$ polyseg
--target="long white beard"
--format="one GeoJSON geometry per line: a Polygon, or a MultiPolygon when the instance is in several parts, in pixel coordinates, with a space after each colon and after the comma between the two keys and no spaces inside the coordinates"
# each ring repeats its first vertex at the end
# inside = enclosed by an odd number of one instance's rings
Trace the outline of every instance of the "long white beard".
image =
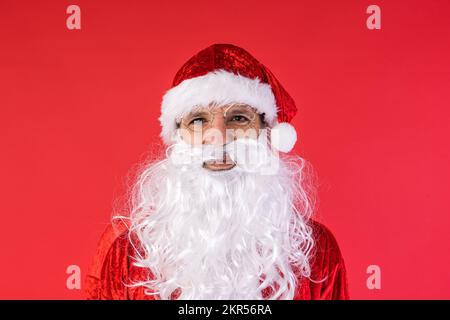
{"type": "MultiPolygon", "coordinates": [[[[135,265],[149,269],[152,275],[148,280],[133,284],[147,288],[146,293],[156,295],[163,299],[293,299],[300,277],[310,275],[310,254],[313,246],[312,231],[307,222],[312,212],[312,201],[305,187],[305,161],[297,155],[279,159],[276,174],[253,172],[245,162],[233,156],[237,166],[230,171],[212,172],[202,167],[203,160],[211,158],[211,152],[200,154],[197,148],[181,142],[174,145],[166,159],[144,165],[132,192],[131,215],[131,231],[136,234],[141,246],[141,254],[136,255],[135,265]],[[190,156],[190,163],[180,164],[180,158],[185,159],[190,156]]],[[[250,150],[256,146],[243,140],[227,145],[250,150]]],[[[277,158],[265,144],[257,143],[260,149],[262,144],[266,155],[271,156],[263,162],[272,161],[277,158]]]]}

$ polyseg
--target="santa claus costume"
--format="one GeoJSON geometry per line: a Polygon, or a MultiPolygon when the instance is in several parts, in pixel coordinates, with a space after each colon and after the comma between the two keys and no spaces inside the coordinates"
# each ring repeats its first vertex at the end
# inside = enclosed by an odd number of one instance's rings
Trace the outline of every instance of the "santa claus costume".
{"type": "Polygon", "coordinates": [[[85,280],[85,291],[88,299],[349,299],[345,264],[336,240],[326,227],[312,219],[314,207],[313,186],[308,184],[308,163],[299,156],[288,154],[297,139],[296,131],[290,123],[297,111],[295,102],[268,68],[242,48],[228,44],[215,44],[202,50],[186,62],[176,74],[172,86],[164,95],[161,106],[161,137],[168,150],[161,159],[153,159],[142,165],[130,194],[129,212],[116,215],[101,237],[96,253],[85,280]],[[239,103],[249,105],[262,115],[268,130],[268,140],[252,142],[238,140],[229,144],[251,150],[255,143],[265,151],[265,161],[277,159],[276,170],[269,174],[256,171],[243,160],[233,157],[236,167],[228,171],[215,174],[202,167],[205,157],[198,149],[183,142],[179,134],[179,119],[198,106],[209,106],[212,102],[216,105],[239,103]],[[173,161],[188,156],[190,162],[173,161]]]}

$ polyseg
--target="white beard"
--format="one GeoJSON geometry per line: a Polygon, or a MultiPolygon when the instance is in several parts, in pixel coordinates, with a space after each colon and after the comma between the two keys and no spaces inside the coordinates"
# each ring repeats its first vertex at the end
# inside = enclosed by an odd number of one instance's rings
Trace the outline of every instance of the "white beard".
{"type": "MultiPolygon", "coordinates": [[[[233,158],[238,166],[228,171],[212,172],[202,167],[203,160],[210,159],[210,153],[199,155],[198,150],[180,141],[170,148],[171,153],[163,160],[145,165],[140,173],[132,193],[131,214],[131,231],[137,235],[143,254],[137,254],[135,265],[148,268],[152,275],[150,279],[134,284],[147,288],[146,293],[153,294],[162,299],[293,299],[300,277],[310,275],[310,254],[313,246],[312,231],[307,222],[312,212],[312,201],[305,189],[305,161],[297,156],[280,160],[276,175],[250,171],[243,161],[233,158]],[[189,164],[181,165],[175,159],[185,158],[188,154],[191,160],[189,164]]],[[[230,144],[252,149],[246,142],[239,141],[230,144]]],[[[270,162],[275,158],[267,146],[265,152],[270,155],[270,162]]]]}

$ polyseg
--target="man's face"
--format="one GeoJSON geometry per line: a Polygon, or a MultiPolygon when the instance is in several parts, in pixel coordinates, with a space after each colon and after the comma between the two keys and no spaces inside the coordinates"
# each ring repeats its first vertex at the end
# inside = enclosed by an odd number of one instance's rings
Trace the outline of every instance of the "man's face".
{"type": "MultiPolygon", "coordinates": [[[[245,104],[227,104],[229,105],[200,107],[196,108],[188,114],[182,117],[179,126],[181,132],[181,136],[184,141],[192,145],[203,145],[208,144],[222,147],[234,140],[244,138],[257,139],[264,125],[263,116],[250,106],[245,104]]],[[[203,168],[213,171],[220,171],[229,170],[237,166],[225,151],[216,159],[203,162],[203,168]]]]}

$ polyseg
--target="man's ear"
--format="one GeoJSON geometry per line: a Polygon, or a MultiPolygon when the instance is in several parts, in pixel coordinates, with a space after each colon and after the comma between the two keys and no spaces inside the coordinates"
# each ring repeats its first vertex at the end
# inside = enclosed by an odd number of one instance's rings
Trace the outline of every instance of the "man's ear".
{"type": "Polygon", "coordinates": [[[261,113],[260,115],[259,113],[260,123],[260,127],[263,128],[267,127],[268,125],[265,120],[265,113],[261,113]]]}
{"type": "Polygon", "coordinates": [[[176,143],[177,142],[181,139],[182,141],[182,137],[180,133],[180,128],[178,122],[176,125],[176,129],[172,131],[170,138],[170,142],[172,143],[176,143]]]}

